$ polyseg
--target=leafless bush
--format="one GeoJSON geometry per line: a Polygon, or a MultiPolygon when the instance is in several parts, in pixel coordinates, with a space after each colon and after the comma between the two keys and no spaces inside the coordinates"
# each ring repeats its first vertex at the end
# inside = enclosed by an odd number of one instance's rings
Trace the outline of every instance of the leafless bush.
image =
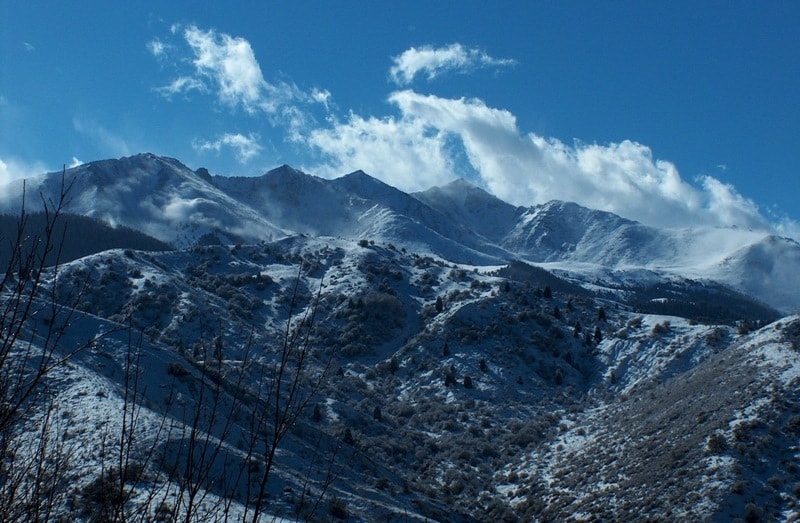
{"type": "Polygon", "coordinates": [[[94,338],[77,347],[65,348],[61,342],[74,316],[87,280],[79,281],[74,293],[66,302],[59,302],[46,279],[57,280],[60,250],[67,227],[60,227],[62,238],[57,237],[63,210],[70,187],[63,176],[57,200],[50,200],[41,195],[45,224],[43,232],[30,234],[27,228],[28,220],[24,187],[21,208],[14,237],[1,239],[10,255],[0,279],[0,431],[0,521],[19,521],[21,509],[26,519],[49,520],[59,502],[69,455],[56,429],[58,425],[53,418],[55,408],[48,386],[48,380],[53,371],[79,352],[94,343],[94,338]],[[30,434],[40,435],[33,441],[29,441],[30,434]]]}

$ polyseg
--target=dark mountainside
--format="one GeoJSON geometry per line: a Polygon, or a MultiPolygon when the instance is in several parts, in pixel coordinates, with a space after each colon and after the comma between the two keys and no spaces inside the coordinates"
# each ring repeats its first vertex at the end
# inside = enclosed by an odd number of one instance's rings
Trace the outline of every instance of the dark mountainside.
{"type": "MultiPolygon", "coordinates": [[[[113,249],[129,249],[151,251],[164,251],[174,249],[171,245],[125,226],[113,227],[97,219],[80,215],[66,214],[58,223],[53,235],[56,241],[45,258],[45,265],[50,266],[56,263],[66,263],[96,253],[113,249]]],[[[0,266],[5,267],[9,264],[13,247],[22,238],[22,250],[30,250],[33,246],[29,244],[33,239],[44,235],[47,219],[44,213],[27,214],[25,226],[19,231],[19,216],[0,215],[0,243],[3,247],[0,251],[0,266]]],[[[41,244],[37,251],[37,256],[44,256],[41,244]]]]}

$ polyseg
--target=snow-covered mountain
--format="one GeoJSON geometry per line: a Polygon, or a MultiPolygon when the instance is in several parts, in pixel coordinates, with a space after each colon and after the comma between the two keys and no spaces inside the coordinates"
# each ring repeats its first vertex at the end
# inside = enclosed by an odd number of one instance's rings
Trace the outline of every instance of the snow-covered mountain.
{"type": "MultiPolygon", "coordinates": [[[[209,180],[174,159],[147,154],[141,154],[116,160],[106,160],[88,163],[65,171],[64,182],[70,186],[67,196],[67,211],[96,218],[112,225],[124,225],[178,246],[194,245],[203,235],[217,235],[229,241],[262,239],[273,236],[284,236],[285,232],[271,224],[262,216],[217,188],[209,180]]],[[[39,194],[56,201],[62,189],[62,172],[39,175],[25,181],[28,209],[36,210],[40,208],[39,194]]],[[[0,193],[0,203],[4,212],[14,214],[20,207],[23,181],[19,180],[4,187],[0,193]]]]}
{"type": "Polygon", "coordinates": [[[409,248],[418,247],[436,252],[456,261],[487,262],[505,260],[509,255],[418,200],[360,171],[351,173],[334,180],[326,180],[305,174],[285,165],[257,178],[227,177],[214,177],[214,184],[287,230],[305,234],[378,240],[401,243],[409,248]]]}
{"type": "Polygon", "coordinates": [[[412,194],[416,198],[442,213],[450,219],[474,231],[490,241],[498,244],[502,243],[512,227],[519,221],[525,209],[513,206],[462,179],[459,179],[441,187],[434,187],[425,191],[412,194]]]}
{"type": "MultiPolygon", "coordinates": [[[[258,177],[214,177],[203,169],[192,170],[173,159],[143,154],[131,157],[90,163],[66,171],[66,180],[74,183],[69,192],[69,211],[136,229],[181,248],[208,241],[253,243],[299,233],[394,243],[416,251],[433,253],[455,262],[478,265],[501,264],[513,259],[548,265],[571,277],[596,284],[614,286],[637,279],[636,274],[647,275],[643,283],[680,278],[719,282],[784,312],[800,311],[800,281],[789,276],[799,268],[800,246],[792,240],[771,236],[767,233],[730,228],[657,229],[605,212],[588,209],[573,203],[555,201],[528,208],[514,207],[463,180],[410,195],[359,171],[329,181],[283,166],[258,177]]],[[[51,173],[26,181],[30,205],[37,205],[33,197],[41,191],[50,197],[58,194],[62,173],[51,173]]],[[[19,206],[21,181],[1,189],[0,210],[13,214],[19,206]]]]}
{"type": "Polygon", "coordinates": [[[434,188],[416,195],[421,200],[469,226],[507,251],[524,260],[563,270],[576,276],[610,284],[635,282],[642,274],[641,284],[652,283],[653,279],[690,278],[720,282],[784,312],[800,310],[800,283],[788,275],[799,268],[800,244],[790,239],[773,236],[767,232],[725,228],[657,229],[605,212],[586,208],[571,202],[554,201],[528,208],[515,208],[463,181],[458,181],[442,188],[434,188]]]}
{"type": "MultiPolygon", "coordinates": [[[[255,178],[223,178],[152,154],[88,164],[70,171],[69,211],[148,232],[173,244],[174,250],[98,249],[54,268],[22,270],[12,262],[0,284],[4,307],[0,309],[0,425],[5,434],[0,473],[0,516],[10,520],[41,519],[159,521],[251,521],[257,509],[265,520],[360,521],[566,521],[796,519],[800,425],[800,316],[783,317],[753,297],[786,311],[798,308],[795,275],[800,251],[794,241],[737,229],[662,230],[565,202],[515,208],[462,180],[410,196],[359,171],[330,181],[284,166],[255,178]],[[45,363],[37,393],[14,402],[23,375],[45,363]]],[[[35,209],[39,190],[51,198],[60,185],[60,172],[27,181],[28,209],[35,209]]],[[[18,210],[20,185],[2,188],[3,210],[18,210]]]]}
{"type": "Polygon", "coordinates": [[[679,317],[638,313],[533,268],[488,272],[384,244],[325,237],[297,236],[258,245],[198,247],[170,252],[108,251],[76,260],[44,275],[44,288],[79,309],[67,319],[38,308],[25,329],[34,329],[32,361],[46,346],[48,329],[70,324],[58,341],[63,350],[82,350],[46,374],[47,402],[33,404],[15,454],[35,461],[41,440],[57,479],[52,510],[86,522],[118,512],[166,521],[248,519],[266,458],[256,415],[275,399],[268,395],[292,314],[299,320],[306,306],[316,302],[308,355],[299,385],[310,400],[283,440],[266,488],[266,518],[367,521],[502,521],[636,519],[645,512],[677,520],[727,520],[752,513],[770,516],[798,514],[792,491],[800,476],[791,458],[796,455],[800,318],[791,316],[751,333],[730,326],[698,323],[679,317]]]}

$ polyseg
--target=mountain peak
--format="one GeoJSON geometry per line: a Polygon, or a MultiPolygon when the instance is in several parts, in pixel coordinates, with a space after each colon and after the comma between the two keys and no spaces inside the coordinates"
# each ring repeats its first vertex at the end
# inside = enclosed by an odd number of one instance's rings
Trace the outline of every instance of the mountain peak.
{"type": "Polygon", "coordinates": [[[589,222],[594,222],[612,224],[616,227],[624,225],[631,225],[639,223],[625,218],[611,212],[588,208],[574,202],[558,200],[551,200],[543,204],[535,206],[530,211],[534,214],[541,216],[557,216],[562,220],[566,219],[580,223],[589,222]]]}
{"type": "Polygon", "coordinates": [[[363,197],[375,197],[379,195],[384,195],[400,193],[398,189],[366,173],[362,170],[357,170],[333,180],[334,185],[357,194],[363,197]]]}
{"type": "Polygon", "coordinates": [[[478,187],[465,179],[460,177],[442,186],[443,188],[466,189],[479,189],[478,187]]]}
{"type": "Polygon", "coordinates": [[[446,194],[463,202],[472,201],[472,205],[477,205],[477,201],[483,204],[495,204],[500,201],[503,205],[511,205],[501,200],[486,190],[470,182],[463,178],[458,178],[442,186],[432,188],[427,191],[423,191],[421,194],[427,193],[431,195],[436,194],[446,194]]]}
{"type": "Polygon", "coordinates": [[[374,177],[360,169],[344,175],[340,179],[345,179],[351,181],[361,181],[371,183],[376,183],[383,184],[383,182],[374,177]]]}
{"type": "Polygon", "coordinates": [[[292,175],[296,175],[300,174],[305,175],[305,173],[287,164],[282,164],[282,165],[273,169],[269,170],[266,174],[271,176],[292,175]]]}
{"type": "MultiPolygon", "coordinates": [[[[122,157],[115,161],[123,163],[138,164],[149,164],[158,163],[167,164],[176,168],[189,170],[189,168],[179,160],[172,157],[159,155],[150,152],[146,152],[126,157],[122,157]]],[[[109,160],[113,162],[114,160],[109,160]]]]}
{"type": "Polygon", "coordinates": [[[204,167],[201,167],[194,171],[198,176],[199,177],[205,181],[210,184],[213,184],[213,180],[211,175],[208,169],[204,167]]]}
{"type": "Polygon", "coordinates": [[[415,198],[448,217],[455,222],[471,229],[490,241],[498,242],[508,232],[515,222],[519,213],[516,207],[501,200],[493,195],[463,179],[459,178],[443,186],[430,188],[428,190],[412,194],[415,198]]]}

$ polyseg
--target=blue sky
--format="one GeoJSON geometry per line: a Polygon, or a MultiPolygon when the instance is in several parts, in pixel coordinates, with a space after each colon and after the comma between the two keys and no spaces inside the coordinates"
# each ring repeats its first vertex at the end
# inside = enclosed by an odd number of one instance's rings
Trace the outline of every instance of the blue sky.
{"type": "Polygon", "coordinates": [[[764,228],[799,239],[800,63],[800,3],[796,2],[208,2],[0,2],[0,180],[54,170],[70,164],[149,151],[175,157],[194,168],[205,166],[218,175],[256,175],[284,163],[327,178],[360,169],[406,191],[421,190],[462,176],[514,204],[531,205],[553,199],[571,200],[659,226],[716,225],[764,228]]]}

